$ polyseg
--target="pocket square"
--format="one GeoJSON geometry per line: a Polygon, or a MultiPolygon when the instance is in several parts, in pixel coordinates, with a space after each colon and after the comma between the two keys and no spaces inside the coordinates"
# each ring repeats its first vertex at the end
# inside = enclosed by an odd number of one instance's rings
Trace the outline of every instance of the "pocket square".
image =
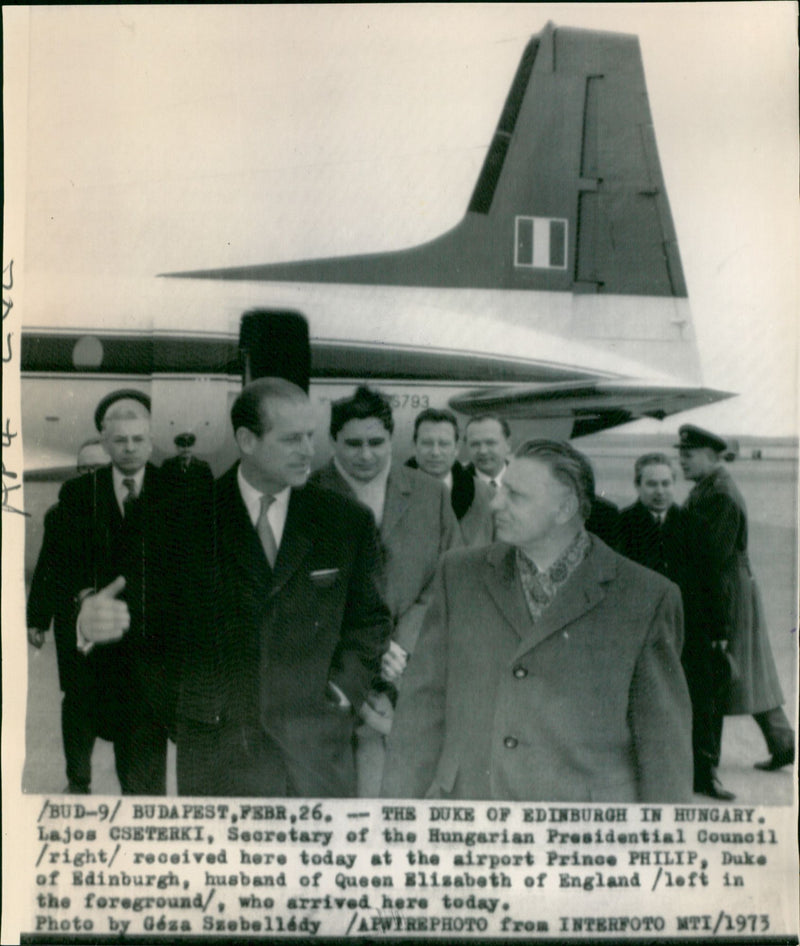
{"type": "Polygon", "coordinates": [[[312,570],[310,573],[310,578],[314,586],[321,588],[326,588],[332,586],[337,580],[339,573],[339,568],[329,568],[325,569],[312,570]]]}

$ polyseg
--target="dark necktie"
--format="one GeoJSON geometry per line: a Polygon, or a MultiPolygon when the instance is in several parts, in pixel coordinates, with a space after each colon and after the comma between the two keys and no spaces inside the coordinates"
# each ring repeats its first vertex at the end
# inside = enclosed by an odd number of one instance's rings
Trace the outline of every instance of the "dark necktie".
{"type": "Polygon", "coordinates": [[[498,489],[498,482],[493,478],[489,480],[489,484],[492,495],[496,494],[498,489]]]}
{"type": "Polygon", "coordinates": [[[256,528],[270,568],[274,568],[278,550],[274,533],[268,519],[268,512],[269,508],[276,498],[265,494],[261,498],[261,506],[256,528]]]}
{"type": "Polygon", "coordinates": [[[123,514],[126,518],[133,508],[137,498],[136,484],[134,479],[125,477],[122,482],[127,491],[127,492],[123,499],[123,514]]]}

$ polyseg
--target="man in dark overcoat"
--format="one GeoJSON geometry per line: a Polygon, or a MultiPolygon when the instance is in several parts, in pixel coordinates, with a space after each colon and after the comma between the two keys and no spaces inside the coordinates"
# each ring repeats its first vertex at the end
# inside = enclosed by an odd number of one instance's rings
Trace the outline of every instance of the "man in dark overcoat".
{"type": "Polygon", "coordinates": [[[634,484],[638,494],[637,501],[620,512],[618,550],[627,557],[663,575],[676,583],[683,591],[686,581],[687,538],[685,526],[685,517],[681,509],[674,501],[675,474],[669,458],[662,452],[641,455],[634,463],[634,484]]]}
{"type": "Polygon", "coordinates": [[[37,568],[48,591],[43,600],[35,583],[29,605],[29,635],[46,629],[52,612],[62,694],[62,728],[69,792],[90,792],[92,749],[97,736],[113,741],[117,774],[124,794],[163,794],[166,789],[166,739],[173,709],[179,656],[176,601],[169,579],[176,556],[170,553],[174,509],[158,469],[148,462],[152,448],[148,397],[137,390],[120,390],[107,395],[99,404],[94,418],[111,463],[63,484],[57,506],[47,514],[45,538],[37,568]]]}
{"type": "Polygon", "coordinates": [[[747,514],[744,500],[724,466],[722,456],[728,447],[723,439],[694,425],[683,425],[679,432],[680,463],[685,477],[695,484],[684,506],[689,542],[691,581],[686,603],[687,623],[684,662],[693,703],[693,736],[696,792],[727,800],[734,796],[720,787],[715,771],[719,763],[724,715],[752,714],[766,740],[770,758],[755,767],[773,771],[794,762],[794,733],[781,706],[783,699],[769,641],[759,591],[752,574],[747,549],[747,514]]]}
{"type": "Polygon", "coordinates": [[[381,594],[381,562],[375,526],[369,511],[353,500],[307,485],[313,451],[314,413],[305,391],[280,378],[262,378],[246,385],[232,406],[231,419],[241,459],[213,485],[205,538],[199,541],[185,573],[194,634],[187,647],[178,708],[177,747],[178,791],[185,795],[348,797],[356,792],[353,738],[356,715],[381,664],[391,627],[389,613],[381,594]]]}

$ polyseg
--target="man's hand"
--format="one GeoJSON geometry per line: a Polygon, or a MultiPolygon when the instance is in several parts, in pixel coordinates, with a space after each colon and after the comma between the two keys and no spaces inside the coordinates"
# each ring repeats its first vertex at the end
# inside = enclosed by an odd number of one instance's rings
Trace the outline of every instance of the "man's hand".
{"type": "Polygon", "coordinates": [[[372,728],[384,736],[388,736],[391,730],[394,713],[394,709],[388,694],[371,691],[359,710],[360,717],[372,728]]]}
{"type": "Polygon", "coordinates": [[[77,621],[79,634],[89,643],[104,643],[120,639],[130,626],[130,614],[126,603],[115,598],[124,588],[126,583],[124,576],[118,576],[115,580],[95,594],[87,596],[82,602],[77,621]]]}
{"type": "Polygon", "coordinates": [[[392,683],[396,682],[402,675],[408,662],[408,653],[394,641],[390,641],[389,648],[382,657],[381,676],[385,681],[392,683]]]}
{"type": "Polygon", "coordinates": [[[28,627],[27,632],[27,637],[30,644],[37,649],[41,649],[43,645],[45,637],[45,631],[41,629],[32,627],[28,627]]]}

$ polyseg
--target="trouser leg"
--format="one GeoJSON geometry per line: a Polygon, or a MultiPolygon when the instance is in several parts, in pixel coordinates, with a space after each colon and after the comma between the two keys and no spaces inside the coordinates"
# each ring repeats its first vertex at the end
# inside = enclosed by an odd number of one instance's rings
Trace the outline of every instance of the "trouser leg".
{"type": "Polygon", "coordinates": [[[91,783],[91,759],[96,736],[96,729],[93,711],[81,694],[66,692],[63,697],[61,709],[61,718],[62,738],[66,762],[66,771],[68,783],[68,792],[89,794],[91,783]]]}
{"type": "Polygon", "coordinates": [[[723,720],[722,714],[718,712],[712,701],[712,705],[700,704],[700,710],[697,714],[693,714],[693,733],[692,731],[695,781],[708,776],[718,767],[720,761],[723,720]]]}
{"type": "Polygon", "coordinates": [[[704,652],[693,656],[693,659],[685,664],[686,675],[692,707],[692,739],[695,783],[708,778],[718,766],[720,761],[723,722],[724,718],[721,706],[717,696],[710,664],[704,652]]]}
{"type": "Polygon", "coordinates": [[[373,798],[380,797],[380,791],[386,754],[386,737],[368,725],[362,722],[356,729],[356,748],[355,759],[357,779],[357,796],[363,798],[373,798]]]}
{"type": "Polygon", "coordinates": [[[120,730],[114,741],[116,768],[123,794],[152,795],[165,795],[166,790],[167,731],[162,721],[157,718],[149,706],[145,705],[126,712],[120,720],[120,730]]]}
{"type": "Polygon", "coordinates": [[[769,752],[774,756],[780,756],[790,753],[794,746],[795,739],[794,732],[783,708],[779,706],[763,712],[753,714],[753,718],[763,733],[769,752]]]}

